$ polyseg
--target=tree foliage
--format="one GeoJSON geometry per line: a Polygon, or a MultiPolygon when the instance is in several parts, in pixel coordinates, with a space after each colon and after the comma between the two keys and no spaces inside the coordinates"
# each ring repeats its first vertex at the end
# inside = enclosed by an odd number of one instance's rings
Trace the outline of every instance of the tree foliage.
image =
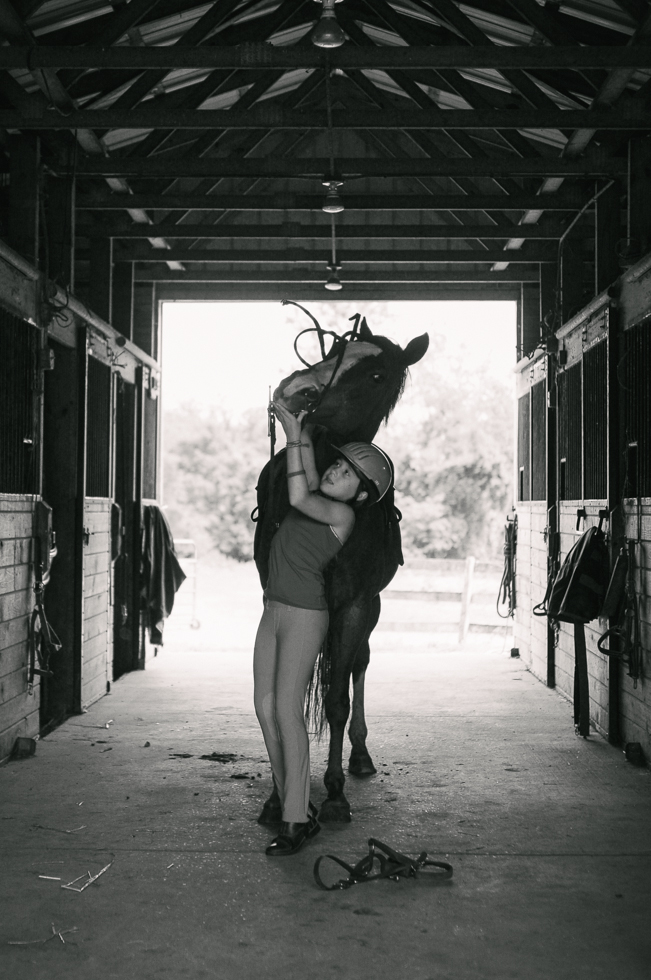
{"type": "Polygon", "coordinates": [[[165,497],[168,517],[176,537],[193,537],[204,550],[208,546],[240,561],[252,560],[253,523],[250,516],[255,504],[255,490],[258,476],[270,454],[264,415],[256,410],[234,418],[219,408],[206,415],[190,404],[174,412],[166,413],[165,472],[165,497]]]}
{"type": "Polygon", "coordinates": [[[460,558],[470,555],[480,558],[495,558],[499,553],[503,519],[511,500],[512,472],[513,412],[512,396],[507,387],[481,371],[468,374],[461,359],[447,356],[441,338],[433,337],[433,348],[425,361],[414,368],[418,373],[417,383],[408,390],[387,429],[378,433],[377,440],[391,456],[396,468],[396,500],[403,513],[402,531],[405,552],[433,558],[460,558]]]}
{"type": "MultiPolygon", "coordinates": [[[[510,505],[512,480],[513,393],[485,370],[468,372],[462,358],[448,353],[445,339],[433,329],[428,355],[412,369],[413,379],[389,423],[378,432],[376,440],[392,457],[396,470],[396,501],[403,514],[402,531],[405,553],[438,558],[498,558],[504,516],[510,505]]],[[[236,417],[219,408],[204,414],[190,404],[165,415],[165,498],[167,512],[176,537],[193,537],[202,551],[212,547],[240,561],[251,560],[254,525],[250,518],[258,476],[270,453],[263,408],[236,417]]],[[[364,311],[374,333],[392,335],[384,304],[368,304],[364,311]]],[[[315,311],[323,326],[341,332],[349,326],[345,317],[315,311]]],[[[309,324],[298,310],[290,310],[298,330],[309,324]]],[[[315,359],[314,337],[306,337],[310,356],[315,359]]]]}

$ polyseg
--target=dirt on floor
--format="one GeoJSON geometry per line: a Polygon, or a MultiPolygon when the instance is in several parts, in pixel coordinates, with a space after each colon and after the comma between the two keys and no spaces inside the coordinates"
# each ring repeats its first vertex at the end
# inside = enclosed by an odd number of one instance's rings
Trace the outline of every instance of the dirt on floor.
{"type": "MultiPolygon", "coordinates": [[[[180,613],[168,626],[165,646],[143,672],[126,675],[103,700],[38,742],[36,756],[0,769],[3,884],[0,953],[3,975],[12,980],[152,980],[156,978],[230,980],[304,980],[309,976],[393,980],[648,980],[651,949],[648,910],[651,893],[651,783],[649,770],[632,766],[597,734],[581,740],[574,735],[571,706],[511,658],[509,637],[472,636],[460,647],[453,635],[378,633],[367,678],[368,745],[379,772],[372,778],[346,782],[354,817],[350,824],[329,826],[293,858],[268,859],[263,851],[273,833],[255,822],[272,784],[264,747],[252,708],[251,650],[262,604],[254,568],[217,560],[198,567],[198,630],[180,613]],[[332,853],[352,863],[365,854],[370,836],[416,856],[421,851],[454,865],[452,880],[386,880],[333,892],[320,891],[312,876],[316,857],[332,853]],[[82,892],[61,888],[74,879],[96,873],[109,868],[82,892]]],[[[326,745],[313,744],[313,800],[322,801],[326,745]]],[[[345,873],[333,865],[325,871],[333,881],[345,873]]]]}

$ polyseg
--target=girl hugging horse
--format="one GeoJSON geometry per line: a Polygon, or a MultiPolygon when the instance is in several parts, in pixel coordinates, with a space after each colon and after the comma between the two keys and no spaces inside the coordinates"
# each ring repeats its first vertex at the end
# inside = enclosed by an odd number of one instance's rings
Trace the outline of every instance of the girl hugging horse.
{"type": "Polygon", "coordinates": [[[358,510],[380,500],[392,485],[392,465],[381,449],[369,443],[355,442],[339,447],[337,460],[319,477],[315,461],[310,425],[303,427],[306,411],[294,415],[278,401],[273,407],[286,435],[287,486],[290,509],[272,540],[267,584],[264,593],[264,610],[257,634],[254,653],[254,704],[272,766],[274,785],[283,811],[280,832],[265,851],[270,856],[292,855],[320,831],[315,808],[309,799],[310,773],[308,736],[304,718],[305,697],[314,666],[327,634],[329,619],[323,571],[351,535],[358,510]]]}

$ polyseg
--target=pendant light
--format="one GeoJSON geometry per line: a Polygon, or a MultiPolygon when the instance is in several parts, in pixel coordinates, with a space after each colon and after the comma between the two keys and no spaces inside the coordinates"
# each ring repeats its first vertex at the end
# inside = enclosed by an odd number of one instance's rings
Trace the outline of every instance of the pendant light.
{"type": "Polygon", "coordinates": [[[346,36],[337,22],[334,9],[335,4],[342,0],[315,0],[322,4],[322,12],[318,22],[309,35],[311,41],[317,48],[330,49],[342,46],[346,40],[346,36]]]}
{"type": "Polygon", "coordinates": [[[327,213],[334,214],[342,212],[345,209],[343,203],[338,193],[338,188],[342,186],[342,182],[335,179],[329,179],[322,182],[327,189],[325,198],[322,206],[322,210],[327,213]]]}

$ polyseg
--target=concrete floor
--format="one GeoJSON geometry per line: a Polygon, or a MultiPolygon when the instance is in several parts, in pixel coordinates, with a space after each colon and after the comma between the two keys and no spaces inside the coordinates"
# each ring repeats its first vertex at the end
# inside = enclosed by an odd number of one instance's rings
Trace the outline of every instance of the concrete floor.
{"type": "MultiPolygon", "coordinates": [[[[106,698],[38,743],[36,757],[0,769],[3,893],[0,927],[0,973],[12,980],[200,978],[215,980],[303,980],[307,977],[416,980],[644,980],[651,976],[651,782],[649,770],[636,769],[597,735],[583,741],[573,734],[571,706],[509,658],[509,643],[473,636],[462,650],[451,639],[379,634],[368,679],[369,747],[380,772],[370,780],[347,781],[354,813],[351,825],[328,827],[295,857],[273,860],[263,854],[271,833],[255,823],[270,786],[269,769],[251,706],[250,651],[260,602],[251,568],[221,566],[205,572],[200,631],[172,624],[165,649],[146,671],[122,678],[106,698]],[[370,835],[408,852],[426,851],[455,865],[452,882],[385,881],[331,893],[319,891],[311,878],[314,859],[327,851],[349,860],[363,856],[370,835]],[[60,889],[61,882],[99,869],[111,861],[111,868],[82,894],[60,889]],[[77,930],[41,945],[9,946],[9,941],[45,939],[52,929],[77,930]],[[213,751],[237,756],[229,765],[199,759],[213,751]]],[[[322,800],[323,746],[313,751],[313,799],[322,800]]]]}

